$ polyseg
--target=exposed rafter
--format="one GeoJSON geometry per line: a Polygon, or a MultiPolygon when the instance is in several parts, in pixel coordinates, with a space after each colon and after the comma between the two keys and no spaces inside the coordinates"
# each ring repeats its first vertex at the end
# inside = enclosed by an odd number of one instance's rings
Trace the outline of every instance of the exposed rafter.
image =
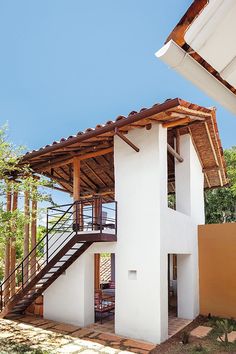
{"type": "Polygon", "coordinates": [[[120,132],[119,131],[116,127],[115,130],[115,135],[116,135],[121,139],[127,144],[134,150],[137,152],[139,152],[140,151],[138,147],[134,144],[126,137],[120,132]]]}

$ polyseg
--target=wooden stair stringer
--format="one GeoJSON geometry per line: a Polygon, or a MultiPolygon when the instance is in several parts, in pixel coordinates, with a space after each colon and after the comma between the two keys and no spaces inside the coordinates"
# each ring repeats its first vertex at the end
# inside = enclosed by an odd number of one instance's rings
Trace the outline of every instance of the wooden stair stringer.
{"type": "Polygon", "coordinates": [[[73,236],[56,254],[38,274],[21,290],[13,296],[13,297],[2,311],[0,314],[0,318],[3,318],[12,312],[17,305],[22,300],[29,294],[27,305],[22,307],[19,311],[19,313],[23,313],[29,305],[49,287],[69,266],[89,248],[93,242],[84,242],[80,248],[64,262],[52,276],[46,280],[44,284],[31,295],[29,293],[39,282],[58,262],[76,243],[81,243],[78,240],[77,236],[73,236]]]}

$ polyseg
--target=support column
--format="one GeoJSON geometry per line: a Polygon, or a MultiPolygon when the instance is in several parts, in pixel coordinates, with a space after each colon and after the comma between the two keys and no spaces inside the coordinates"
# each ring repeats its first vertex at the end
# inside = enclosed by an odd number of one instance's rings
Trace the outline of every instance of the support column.
{"type": "Polygon", "coordinates": [[[134,151],[119,138],[114,137],[115,183],[115,197],[118,207],[118,230],[116,250],[116,300],[115,323],[115,332],[120,335],[149,341],[155,343],[159,343],[168,338],[168,289],[167,266],[167,252],[162,248],[161,233],[161,211],[167,207],[167,130],[158,124],[153,124],[151,130],[144,130],[134,129],[127,134],[128,138],[139,148],[139,152],[134,151]]]}
{"type": "Polygon", "coordinates": [[[190,216],[197,224],[203,224],[205,220],[204,213],[204,178],[201,165],[194,147],[191,140],[191,136],[187,134],[180,137],[180,153],[184,160],[185,161],[181,162],[176,161],[175,166],[175,174],[176,178],[175,182],[176,188],[176,210],[190,216]]]}
{"type": "MultiPolygon", "coordinates": [[[[177,255],[177,282],[178,304],[178,316],[183,318],[192,319],[198,315],[199,307],[199,293],[198,288],[199,284],[198,275],[198,225],[205,223],[204,208],[204,177],[199,159],[192,142],[191,136],[188,134],[180,136],[180,153],[184,160],[182,163],[176,162],[175,168],[176,203],[176,210],[187,215],[191,219],[192,227],[188,236],[189,244],[188,251],[177,255]]],[[[180,250],[175,253],[181,253],[181,248],[180,250]]]]}
{"type": "MultiPolygon", "coordinates": [[[[33,250],[35,248],[37,240],[36,241],[37,235],[37,200],[36,195],[37,191],[37,187],[33,186],[32,195],[32,200],[31,219],[31,250],[33,250]]],[[[31,281],[32,279],[36,274],[37,269],[36,258],[36,250],[35,250],[31,253],[30,264],[30,277],[31,281]]]]}
{"type": "MultiPolygon", "coordinates": [[[[12,235],[10,245],[10,272],[11,274],[14,270],[16,266],[16,230],[17,226],[16,224],[16,220],[13,220],[12,227],[12,235]]],[[[16,288],[16,274],[13,274],[10,279],[10,296],[12,296],[15,294],[16,288]]],[[[13,196],[13,201],[12,210],[13,214],[17,209],[18,203],[18,192],[16,191],[14,191],[13,196]]]]}
{"type": "MultiPolygon", "coordinates": [[[[80,184],[80,161],[78,157],[74,157],[73,162],[73,198],[74,202],[79,201],[80,199],[80,189],[81,191],[80,184]]],[[[78,203],[75,207],[74,210],[74,220],[76,224],[76,221],[78,225],[77,226],[79,225],[79,230],[83,231],[83,209],[82,205],[78,203]]]]}
{"type": "Polygon", "coordinates": [[[193,320],[198,314],[198,270],[197,265],[198,267],[197,261],[195,255],[189,254],[183,255],[185,254],[177,254],[177,285],[178,317],[193,320]]]}
{"type": "Polygon", "coordinates": [[[94,283],[95,291],[101,290],[100,289],[100,254],[94,254],[94,283]]]}
{"type": "MultiPolygon", "coordinates": [[[[30,217],[30,210],[29,195],[29,191],[26,190],[24,194],[24,214],[25,218],[24,235],[24,241],[23,254],[23,258],[24,258],[28,255],[29,251],[29,243],[30,223],[29,221],[30,217]]],[[[27,258],[23,263],[23,286],[25,286],[28,281],[29,275],[29,259],[27,258]]]]}
{"type": "Polygon", "coordinates": [[[115,254],[113,253],[111,253],[111,281],[115,282],[115,254]]]}
{"type": "Polygon", "coordinates": [[[80,198],[80,161],[78,157],[74,157],[73,160],[73,199],[74,201],[78,201],[80,198]]]}
{"type": "MultiPolygon", "coordinates": [[[[4,280],[5,280],[9,277],[10,273],[10,240],[9,235],[6,235],[5,246],[5,261],[4,276],[4,280]]],[[[9,183],[7,187],[8,188],[7,193],[6,210],[7,212],[11,212],[12,195],[9,183]]],[[[9,297],[9,282],[8,280],[4,287],[3,292],[4,290],[4,298],[6,301],[9,297]]],[[[9,224],[9,229],[10,227],[10,222],[9,224]]]]}

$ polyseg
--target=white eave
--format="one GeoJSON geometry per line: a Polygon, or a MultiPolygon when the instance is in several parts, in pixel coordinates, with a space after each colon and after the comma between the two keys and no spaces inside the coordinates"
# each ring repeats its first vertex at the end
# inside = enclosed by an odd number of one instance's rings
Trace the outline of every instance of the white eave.
{"type": "MultiPolygon", "coordinates": [[[[235,38],[236,28],[236,0],[209,0],[209,3],[197,17],[189,27],[184,36],[185,42],[201,57],[217,71],[223,80],[236,89],[236,42],[235,38]]],[[[210,96],[236,115],[236,95],[230,91],[227,87],[201,65],[174,42],[171,40],[155,54],[156,56],[165,62],[171,67],[179,72],[210,96]]]]}
{"type": "Polygon", "coordinates": [[[157,53],[156,51],[156,56],[163,61],[170,67],[174,69],[181,74],[186,78],[191,81],[202,90],[206,92],[208,95],[228,109],[236,115],[236,96],[218,80],[205,69],[195,60],[180,47],[171,39],[167,44],[162,47],[157,53]]]}

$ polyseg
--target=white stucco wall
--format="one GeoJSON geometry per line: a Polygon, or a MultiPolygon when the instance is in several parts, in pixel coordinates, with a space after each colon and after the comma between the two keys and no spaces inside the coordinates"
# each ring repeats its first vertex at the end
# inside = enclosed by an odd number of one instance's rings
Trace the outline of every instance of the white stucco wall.
{"type": "Polygon", "coordinates": [[[166,195],[166,171],[163,167],[166,163],[166,130],[159,125],[153,125],[151,130],[144,130],[135,129],[126,136],[141,150],[137,153],[116,136],[114,141],[115,185],[115,195],[118,205],[118,233],[116,253],[116,304],[115,325],[116,333],[153,342],[159,342],[161,338],[161,310],[160,306],[161,288],[160,241],[160,214],[162,195],[166,195]],[[136,279],[129,275],[129,271],[136,271],[136,279]]]}
{"type": "Polygon", "coordinates": [[[107,243],[101,242],[99,243],[95,243],[80,257],[44,292],[44,318],[80,326],[85,326],[94,322],[94,253],[115,253],[116,243],[112,242],[107,243]]]}

